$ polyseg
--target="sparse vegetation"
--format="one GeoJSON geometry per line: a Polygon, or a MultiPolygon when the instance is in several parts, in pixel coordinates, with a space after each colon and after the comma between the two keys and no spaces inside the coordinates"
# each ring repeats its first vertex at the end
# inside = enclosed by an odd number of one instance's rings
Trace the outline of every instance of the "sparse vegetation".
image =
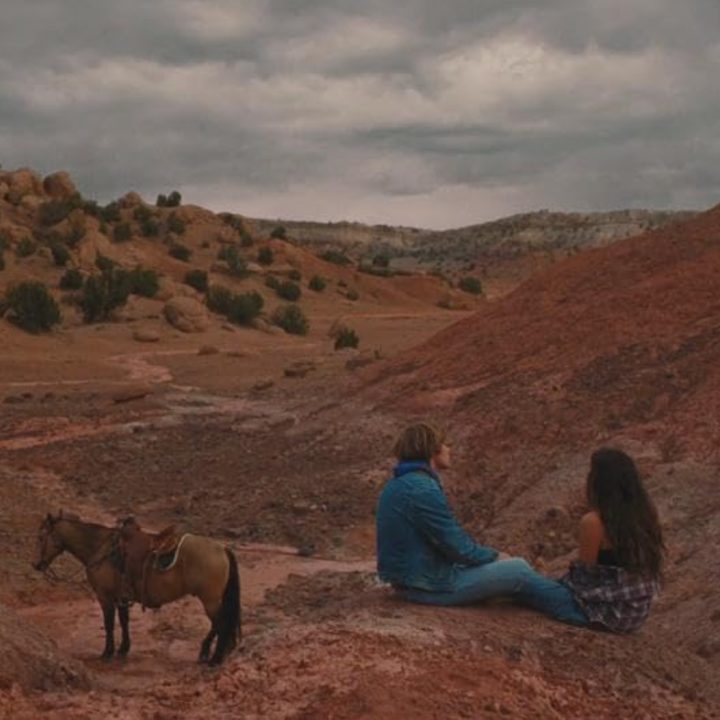
{"type": "Polygon", "coordinates": [[[287,334],[306,335],[309,329],[309,322],[303,310],[297,305],[292,304],[279,307],[275,312],[272,317],[274,324],[281,327],[287,334]]]}
{"type": "Polygon", "coordinates": [[[281,225],[276,225],[270,233],[270,237],[283,240],[287,239],[287,231],[285,226],[281,225]]]}
{"type": "Polygon", "coordinates": [[[54,264],[59,267],[66,266],[70,259],[70,253],[66,246],[58,242],[54,242],[50,244],[50,248],[52,255],[54,264]]]}
{"type": "Polygon", "coordinates": [[[74,210],[80,208],[84,210],[87,205],[79,193],[75,193],[69,198],[51,200],[42,204],[39,209],[38,213],[39,219],[41,224],[47,226],[55,225],[65,219],[74,210]]]}
{"type": "Polygon", "coordinates": [[[209,288],[206,300],[207,306],[211,311],[225,316],[231,322],[236,324],[247,325],[260,314],[264,303],[262,296],[255,291],[249,293],[235,294],[226,288],[214,285],[209,288]]]}
{"type": "Polygon", "coordinates": [[[83,314],[84,322],[89,323],[100,322],[106,320],[111,316],[112,312],[126,303],[131,291],[131,284],[127,273],[119,269],[113,267],[99,276],[91,276],[87,278],[79,298],[79,305],[83,314]]]}
{"type": "Polygon", "coordinates": [[[309,282],[308,287],[315,292],[322,292],[327,288],[327,281],[323,277],[315,275],[309,282]]]}
{"type": "Polygon", "coordinates": [[[59,287],[64,290],[78,290],[82,288],[84,281],[82,273],[77,268],[71,268],[64,273],[60,280],[59,287]]]}
{"type": "Polygon", "coordinates": [[[218,256],[227,263],[229,273],[232,277],[239,278],[246,277],[249,273],[245,259],[240,254],[237,246],[233,245],[222,248],[218,256]]]}
{"type": "Polygon", "coordinates": [[[281,283],[277,289],[277,294],[282,298],[290,302],[294,302],[300,299],[302,293],[301,288],[298,284],[290,280],[281,283]]]}
{"type": "Polygon", "coordinates": [[[171,213],[167,220],[167,230],[177,235],[184,235],[186,230],[186,223],[179,217],[175,213],[171,213]]]}
{"type": "Polygon", "coordinates": [[[6,293],[4,300],[5,310],[10,312],[9,321],[28,332],[35,333],[46,332],[61,321],[60,308],[44,284],[36,281],[22,283],[9,289],[6,293]]]}
{"type": "Polygon", "coordinates": [[[298,282],[300,282],[302,278],[301,270],[294,268],[293,269],[289,271],[288,276],[291,280],[298,282]]]}
{"type": "Polygon", "coordinates": [[[352,261],[350,257],[341,251],[330,249],[322,253],[320,257],[324,260],[338,265],[345,266],[352,264],[352,261]]]}
{"type": "Polygon", "coordinates": [[[156,219],[153,210],[149,207],[145,205],[141,205],[136,207],[133,213],[133,217],[139,224],[141,234],[145,237],[155,237],[159,235],[159,224],[156,219]]]}
{"type": "Polygon", "coordinates": [[[121,221],[121,216],[119,204],[114,200],[99,210],[99,218],[104,223],[112,223],[121,221]]]}
{"type": "Polygon", "coordinates": [[[203,293],[207,292],[209,286],[208,275],[206,271],[198,269],[194,269],[186,273],[184,280],[186,284],[192,287],[199,292],[203,293]]]}
{"type": "Polygon", "coordinates": [[[151,298],[155,296],[159,290],[159,279],[155,270],[138,266],[127,274],[130,293],[144,297],[151,298]]]}
{"type": "Polygon", "coordinates": [[[229,309],[232,296],[232,292],[223,286],[213,285],[208,288],[206,299],[206,303],[209,310],[221,315],[226,315],[229,309]]]}
{"type": "Polygon", "coordinates": [[[378,254],[373,257],[372,261],[372,265],[376,267],[384,268],[388,268],[390,264],[390,257],[385,254],[378,254]]]}
{"type": "Polygon", "coordinates": [[[271,265],[274,261],[274,253],[272,249],[268,246],[264,246],[259,250],[257,258],[258,262],[263,265],[271,265]]]}
{"type": "Polygon", "coordinates": [[[467,276],[460,279],[458,287],[464,292],[475,295],[479,295],[483,292],[480,280],[473,277],[467,276]]]}
{"type": "Polygon", "coordinates": [[[339,332],[335,340],[334,349],[338,350],[346,348],[357,348],[359,344],[359,337],[353,329],[344,327],[339,332]]]}
{"type": "Polygon", "coordinates": [[[353,301],[357,301],[359,298],[359,293],[354,289],[348,289],[346,296],[347,299],[353,301]]]}
{"type": "Polygon", "coordinates": [[[129,223],[125,222],[114,227],[112,240],[117,243],[128,242],[132,237],[132,229],[129,223]]]}
{"type": "Polygon", "coordinates": [[[157,207],[169,207],[167,208],[177,207],[181,204],[182,200],[182,196],[179,192],[175,190],[168,195],[160,194],[157,197],[156,203],[157,207]]]}
{"type": "Polygon", "coordinates": [[[248,231],[244,228],[240,231],[241,245],[243,247],[250,247],[254,244],[254,240],[248,231]]]}
{"type": "Polygon", "coordinates": [[[26,237],[21,240],[18,244],[16,248],[16,256],[19,258],[26,258],[32,255],[36,252],[37,246],[31,239],[26,237]]]}
{"type": "Polygon", "coordinates": [[[192,250],[186,246],[180,243],[173,243],[170,247],[168,253],[171,257],[184,262],[188,262],[192,255],[192,250]]]}
{"type": "Polygon", "coordinates": [[[265,281],[265,285],[270,288],[276,291],[280,288],[281,282],[277,277],[273,276],[267,276],[265,281]]]}

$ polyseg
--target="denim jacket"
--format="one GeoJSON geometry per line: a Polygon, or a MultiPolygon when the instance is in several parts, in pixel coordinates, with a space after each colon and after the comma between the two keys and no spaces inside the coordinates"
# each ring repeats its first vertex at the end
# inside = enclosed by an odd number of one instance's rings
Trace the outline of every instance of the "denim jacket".
{"type": "Polygon", "coordinates": [[[459,525],[447,502],[439,478],[426,463],[402,463],[395,468],[393,477],[386,484],[380,495],[376,516],[378,573],[381,580],[400,587],[409,587],[445,593],[454,590],[459,566],[476,566],[494,561],[499,554],[496,550],[476,544],[459,525]]]}

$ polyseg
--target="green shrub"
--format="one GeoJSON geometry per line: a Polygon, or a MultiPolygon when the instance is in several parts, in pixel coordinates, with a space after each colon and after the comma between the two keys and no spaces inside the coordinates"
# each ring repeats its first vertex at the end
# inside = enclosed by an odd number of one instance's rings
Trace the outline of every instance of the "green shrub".
{"type": "Polygon", "coordinates": [[[479,279],[472,277],[467,276],[462,278],[459,282],[459,288],[465,292],[476,295],[482,294],[482,285],[479,279]]]}
{"type": "Polygon", "coordinates": [[[83,211],[88,215],[94,217],[98,217],[100,213],[100,207],[97,201],[93,200],[84,200],[82,207],[83,211]]]}
{"type": "Polygon", "coordinates": [[[44,284],[40,282],[24,282],[9,289],[5,296],[5,308],[11,312],[10,320],[19,327],[29,332],[36,333],[48,331],[61,320],[60,308],[44,284]]]}
{"type": "Polygon", "coordinates": [[[167,220],[167,227],[168,231],[173,233],[177,235],[184,235],[186,230],[186,223],[179,217],[175,213],[171,213],[167,220]]]}
{"type": "Polygon", "coordinates": [[[117,266],[117,263],[111,259],[105,256],[99,254],[96,258],[95,265],[97,268],[103,275],[110,274],[114,271],[117,266]]]}
{"type": "Polygon", "coordinates": [[[112,223],[121,221],[120,207],[116,200],[108,204],[99,210],[99,219],[104,223],[112,223]]]}
{"type": "Polygon", "coordinates": [[[222,286],[217,285],[213,285],[208,288],[206,299],[206,303],[210,311],[223,315],[227,314],[231,305],[232,294],[230,290],[222,286]]]}
{"type": "Polygon", "coordinates": [[[132,229],[129,223],[125,222],[116,226],[114,229],[112,238],[114,242],[118,243],[125,242],[129,241],[132,237],[132,229]]]}
{"type": "Polygon", "coordinates": [[[84,208],[86,204],[79,193],[75,193],[69,198],[51,200],[42,204],[39,209],[39,219],[41,224],[47,226],[55,225],[63,220],[74,210],[78,208],[84,208]]]}
{"type": "Polygon", "coordinates": [[[325,290],[327,286],[327,281],[320,276],[315,275],[310,281],[308,287],[312,290],[316,292],[321,292],[325,290]]]}
{"type": "Polygon", "coordinates": [[[247,266],[247,262],[240,256],[238,248],[235,245],[225,247],[221,252],[223,260],[227,263],[229,273],[232,277],[239,278],[246,277],[249,273],[247,266]]]}
{"type": "Polygon", "coordinates": [[[159,290],[159,281],[158,276],[155,270],[149,268],[145,269],[138,266],[127,274],[131,294],[133,294],[144,297],[151,298],[155,296],[159,290]]]}
{"type": "Polygon", "coordinates": [[[287,237],[287,231],[284,225],[279,225],[274,227],[270,234],[270,237],[285,240],[287,237]]]}
{"type": "Polygon", "coordinates": [[[266,286],[276,291],[280,289],[281,281],[277,277],[273,276],[267,276],[265,283],[266,286]]]}
{"type": "Polygon", "coordinates": [[[66,271],[61,278],[59,285],[62,290],[78,290],[82,288],[84,280],[82,273],[78,269],[72,268],[66,271]]]}
{"type": "Polygon", "coordinates": [[[247,325],[260,314],[264,303],[262,296],[256,291],[242,294],[234,294],[231,296],[230,305],[226,314],[229,321],[236,324],[247,325]]]}
{"type": "Polygon", "coordinates": [[[288,276],[291,280],[298,282],[301,281],[302,277],[301,271],[297,269],[293,269],[289,271],[288,276]]]}
{"type": "Polygon", "coordinates": [[[184,262],[188,262],[192,255],[191,249],[180,243],[173,243],[168,251],[170,256],[176,259],[184,262]]]}
{"type": "Polygon", "coordinates": [[[185,284],[189,285],[198,291],[203,293],[207,292],[209,286],[208,275],[206,271],[198,269],[194,269],[186,273],[184,280],[185,284]]]}
{"type": "Polygon", "coordinates": [[[91,276],[86,280],[79,299],[79,303],[85,322],[90,323],[103,321],[108,319],[113,311],[126,303],[131,291],[131,283],[127,273],[115,268],[108,272],[104,273],[100,276],[91,276]]]}
{"type": "Polygon", "coordinates": [[[373,257],[372,261],[372,265],[376,267],[388,268],[390,263],[390,257],[385,254],[378,254],[373,257]]]}
{"type": "Polygon", "coordinates": [[[248,231],[244,228],[240,231],[241,245],[243,247],[250,247],[254,244],[254,240],[248,231]]]}
{"type": "Polygon", "coordinates": [[[141,234],[145,237],[156,237],[159,235],[160,229],[159,223],[153,218],[148,219],[144,220],[140,223],[140,228],[141,234]]]}
{"type": "Polygon", "coordinates": [[[273,315],[273,322],[287,333],[301,335],[306,335],[309,329],[309,321],[300,307],[296,305],[285,305],[277,309],[273,315]]]}
{"type": "Polygon", "coordinates": [[[65,244],[69,247],[73,248],[77,246],[80,241],[85,237],[86,233],[86,228],[79,226],[71,228],[65,240],[65,244]]]}
{"type": "Polygon", "coordinates": [[[272,249],[268,246],[264,246],[259,250],[257,258],[258,262],[263,265],[271,265],[274,261],[274,253],[272,249]]]}
{"type": "Polygon", "coordinates": [[[157,195],[156,205],[159,207],[176,207],[180,205],[182,200],[181,194],[177,191],[172,191],[168,196],[161,194],[157,195]]]}
{"type": "Polygon", "coordinates": [[[353,329],[345,327],[341,329],[336,338],[333,349],[338,350],[346,348],[357,348],[359,343],[359,337],[353,329]]]}
{"type": "Polygon", "coordinates": [[[36,244],[29,238],[26,237],[21,240],[16,248],[16,256],[19,258],[25,258],[30,256],[34,254],[37,248],[36,244]]]}
{"type": "Polygon", "coordinates": [[[62,267],[66,265],[70,259],[70,253],[66,246],[57,242],[53,242],[50,246],[54,264],[59,267],[62,267]]]}
{"type": "Polygon", "coordinates": [[[302,292],[300,286],[296,283],[290,280],[281,283],[277,289],[277,294],[282,298],[290,302],[294,302],[300,299],[302,292]]]}
{"type": "Polygon", "coordinates": [[[348,289],[346,296],[347,299],[353,301],[357,301],[359,298],[359,294],[356,290],[352,289],[348,289]]]}
{"type": "Polygon", "coordinates": [[[331,249],[326,251],[321,254],[321,259],[331,263],[343,266],[350,265],[352,262],[349,256],[340,251],[331,249]]]}

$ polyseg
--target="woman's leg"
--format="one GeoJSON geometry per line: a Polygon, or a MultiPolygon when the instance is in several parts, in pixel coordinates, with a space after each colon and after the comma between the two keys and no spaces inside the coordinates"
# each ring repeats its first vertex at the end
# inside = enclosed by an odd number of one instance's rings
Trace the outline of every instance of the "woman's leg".
{"type": "Polygon", "coordinates": [[[563,622],[583,626],[589,623],[587,616],[578,604],[569,588],[559,582],[545,577],[538,573],[522,558],[513,558],[508,560],[498,561],[477,567],[460,569],[455,591],[441,593],[414,589],[405,590],[400,595],[403,599],[417,603],[446,606],[467,605],[498,597],[511,597],[515,602],[535,609],[563,622]]]}

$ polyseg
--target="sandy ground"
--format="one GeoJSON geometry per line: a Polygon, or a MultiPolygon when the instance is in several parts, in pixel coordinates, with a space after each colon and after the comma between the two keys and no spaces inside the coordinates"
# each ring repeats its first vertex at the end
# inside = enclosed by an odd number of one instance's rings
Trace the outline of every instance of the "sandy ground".
{"type": "MultiPolygon", "coordinates": [[[[359,391],[358,374],[345,366],[357,353],[332,353],[322,330],[334,319],[328,315],[308,340],[290,340],[248,331],[215,330],[213,337],[168,336],[158,348],[133,343],[124,325],[82,329],[40,342],[4,326],[0,379],[0,409],[0,600],[54,641],[60,653],[82,663],[90,676],[91,690],[64,689],[41,692],[14,685],[0,689],[0,718],[404,718],[507,717],[530,718],[707,718],[720,716],[720,701],[711,660],[670,645],[654,632],[666,615],[635,637],[622,638],[566,627],[502,603],[482,607],[444,610],[401,605],[374,577],[373,503],[390,467],[389,447],[404,418],[372,406],[359,391]],[[133,648],[127,660],[100,661],[103,635],[100,611],[71,558],[56,561],[56,573],[69,581],[54,583],[31,569],[36,529],[43,514],[63,508],[106,524],[130,512],[152,529],[171,523],[221,539],[238,554],[241,570],[244,637],[242,647],[217,671],[194,662],[208,623],[197,600],[186,599],[156,611],[132,610],[133,648]],[[283,372],[300,362],[313,366],[303,377],[288,377],[283,372]],[[198,345],[216,344],[217,354],[197,355],[198,345]]],[[[452,313],[369,313],[352,318],[368,348],[388,357],[427,338],[458,317],[452,313]]],[[[483,529],[505,536],[512,550],[524,550],[499,519],[483,529]]]]}

